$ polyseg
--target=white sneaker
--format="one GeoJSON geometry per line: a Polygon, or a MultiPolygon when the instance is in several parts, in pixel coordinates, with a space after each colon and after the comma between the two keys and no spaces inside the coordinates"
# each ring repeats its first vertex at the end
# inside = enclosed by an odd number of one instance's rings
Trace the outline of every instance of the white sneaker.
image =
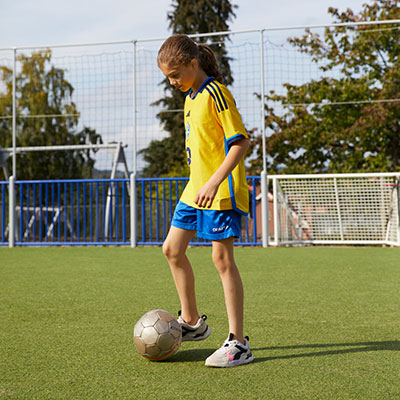
{"type": "Polygon", "coordinates": [[[217,350],[205,360],[205,365],[211,367],[233,367],[245,364],[252,362],[254,358],[250,350],[249,343],[249,339],[247,335],[245,338],[245,344],[233,339],[234,336],[231,332],[229,336],[221,348],[217,350]]]}
{"type": "Polygon", "coordinates": [[[178,322],[181,326],[182,330],[182,341],[200,341],[205,339],[209,337],[211,333],[211,329],[206,322],[207,316],[203,315],[200,317],[195,325],[190,325],[185,322],[181,316],[181,311],[178,311],[178,322]]]}

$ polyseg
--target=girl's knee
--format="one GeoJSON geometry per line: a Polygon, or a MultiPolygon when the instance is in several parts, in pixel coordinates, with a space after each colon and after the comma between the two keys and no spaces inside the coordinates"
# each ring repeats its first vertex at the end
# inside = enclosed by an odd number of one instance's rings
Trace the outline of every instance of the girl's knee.
{"type": "Polygon", "coordinates": [[[173,262],[178,260],[185,254],[181,254],[179,247],[168,241],[165,241],[162,247],[163,253],[167,260],[171,262],[173,262]]]}
{"type": "Polygon", "coordinates": [[[165,241],[162,246],[162,249],[164,256],[168,259],[172,256],[173,250],[172,246],[168,243],[170,242],[165,241]]]}
{"type": "Polygon", "coordinates": [[[229,252],[218,249],[219,250],[213,249],[212,256],[213,262],[219,273],[222,274],[226,272],[235,268],[236,268],[236,265],[233,258],[229,252]]]}

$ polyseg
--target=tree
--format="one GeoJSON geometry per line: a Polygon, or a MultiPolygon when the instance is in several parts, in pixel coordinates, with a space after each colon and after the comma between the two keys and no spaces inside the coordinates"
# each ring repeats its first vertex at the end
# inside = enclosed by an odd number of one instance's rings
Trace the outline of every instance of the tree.
{"type": "MultiPolygon", "coordinates": [[[[271,172],[300,173],[326,172],[393,171],[400,171],[400,58],[400,30],[398,25],[383,25],[375,26],[362,25],[346,27],[326,27],[323,38],[307,29],[302,38],[292,38],[288,41],[303,53],[308,54],[320,67],[323,72],[336,68],[340,68],[340,79],[326,78],[326,77],[297,86],[285,83],[286,95],[280,95],[270,92],[266,99],[281,103],[287,109],[283,115],[278,115],[272,107],[266,107],[267,112],[266,125],[274,133],[267,138],[268,168],[271,172]],[[291,105],[305,103],[310,105],[298,106],[291,105]],[[334,104],[326,105],[326,101],[334,104]]],[[[329,12],[337,22],[349,22],[400,19],[400,11],[397,0],[380,0],[369,4],[364,4],[362,11],[357,15],[350,9],[341,13],[335,8],[329,8],[329,12]]],[[[260,171],[262,162],[257,159],[252,161],[253,171],[260,171]]],[[[261,154],[261,138],[258,136],[258,154],[261,154]]]]}
{"type": "MultiPolygon", "coordinates": [[[[16,78],[16,92],[17,98],[16,115],[17,146],[34,146],[71,145],[93,143],[102,143],[101,136],[92,129],[85,127],[80,131],[76,131],[79,120],[79,114],[75,104],[71,99],[74,88],[65,78],[65,70],[51,66],[51,50],[33,53],[31,56],[19,55],[16,60],[21,63],[21,69],[16,78]],[[53,117],[38,117],[48,115],[53,117]]],[[[34,179],[77,178],[90,177],[94,166],[94,161],[89,150],[69,151],[28,152],[17,156],[17,179],[34,179]]],[[[0,116],[12,116],[12,70],[4,66],[0,66],[0,78],[5,84],[5,93],[0,92],[0,116]]],[[[0,119],[0,146],[9,148],[12,144],[12,122],[11,118],[0,119]]]]}
{"type": "MultiPolygon", "coordinates": [[[[163,128],[170,135],[162,140],[153,140],[149,146],[141,151],[148,166],[143,169],[143,176],[159,176],[163,175],[188,176],[189,172],[186,160],[186,153],[184,149],[184,117],[182,112],[161,112],[157,115],[163,128]]],[[[235,16],[234,11],[237,7],[227,0],[175,0],[172,5],[173,11],[168,14],[169,27],[173,34],[191,34],[224,31],[229,30],[228,22],[235,16]]],[[[210,38],[198,38],[198,41],[208,44],[214,51],[220,66],[221,72],[225,79],[224,84],[229,85],[233,80],[229,64],[230,59],[227,55],[225,44],[226,36],[214,36],[210,38]]],[[[186,94],[177,89],[169,84],[168,79],[164,79],[162,83],[165,88],[165,97],[154,103],[154,105],[161,105],[164,110],[179,110],[183,109],[186,94]]]]}

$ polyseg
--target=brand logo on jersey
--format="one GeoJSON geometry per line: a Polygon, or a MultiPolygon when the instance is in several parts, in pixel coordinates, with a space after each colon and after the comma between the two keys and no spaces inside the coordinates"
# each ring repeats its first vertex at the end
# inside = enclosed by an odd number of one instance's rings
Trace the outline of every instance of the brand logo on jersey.
{"type": "Polygon", "coordinates": [[[190,126],[189,122],[187,122],[185,128],[186,140],[190,139],[189,138],[190,132],[190,126]]]}
{"type": "Polygon", "coordinates": [[[226,229],[227,227],[225,226],[224,226],[217,228],[213,228],[212,231],[215,232],[220,232],[226,229]]]}
{"type": "Polygon", "coordinates": [[[189,111],[186,116],[186,117],[190,117],[190,109],[189,111]]]}

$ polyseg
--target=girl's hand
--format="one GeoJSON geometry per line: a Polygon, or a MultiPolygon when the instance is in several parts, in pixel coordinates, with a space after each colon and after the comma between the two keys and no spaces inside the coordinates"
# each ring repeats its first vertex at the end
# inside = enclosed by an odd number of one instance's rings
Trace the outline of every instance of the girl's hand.
{"type": "Polygon", "coordinates": [[[214,199],[218,190],[219,185],[214,183],[210,181],[208,181],[198,192],[194,200],[194,203],[203,208],[210,208],[212,205],[214,199]]]}
{"type": "Polygon", "coordinates": [[[217,193],[220,184],[224,181],[239,162],[244,156],[250,145],[250,139],[244,138],[237,141],[232,144],[225,159],[220,166],[214,173],[207,182],[198,192],[194,200],[194,203],[203,208],[211,208],[214,199],[217,193]]]}

